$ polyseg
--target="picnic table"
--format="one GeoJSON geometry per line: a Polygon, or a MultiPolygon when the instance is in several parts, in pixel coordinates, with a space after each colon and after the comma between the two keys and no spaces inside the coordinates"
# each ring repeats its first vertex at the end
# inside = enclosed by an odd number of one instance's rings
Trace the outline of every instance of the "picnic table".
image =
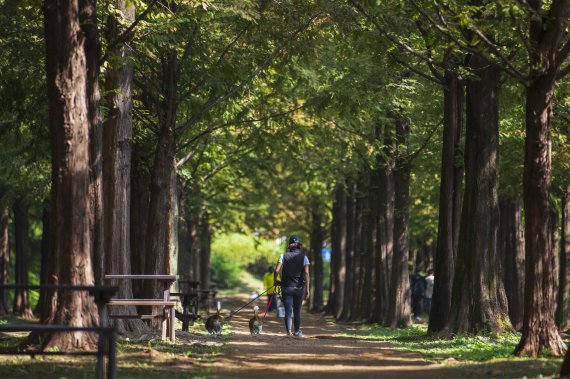
{"type": "Polygon", "coordinates": [[[171,342],[175,342],[174,319],[175,321],[175,308],[177,301],[171,299],[170,288],[173,283],[178,279],[178,275],[155,275],[133,274],[108,274],[104,276],[105,280],[155,280],[163,283],[163,295],[162,299],[123,299],[113,298],[107,303],[107,307],[126,306],[139,306],[162,307],[162,314],[157,316],[152,314],[136,315],[125,315],[109,314],[109,318],[138,318],[148,320],[158,318],[161,320],[161,326],[162,332],[161,336],[163,340],[170,339],[171,342]]]}

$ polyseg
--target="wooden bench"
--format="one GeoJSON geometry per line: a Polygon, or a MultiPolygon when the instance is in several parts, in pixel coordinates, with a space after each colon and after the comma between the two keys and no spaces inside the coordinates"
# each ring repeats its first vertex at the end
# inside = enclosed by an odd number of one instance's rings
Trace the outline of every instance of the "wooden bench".
{"type": "Polygon", "coordinates": [[[198,299],[199,295],[197,291],[200,281],[186,280],[178,280],[180,292],[172,293],[169,295],[178,297],[182,303],[182,312],[175,312],[175,316],[182,322],[182,330],[188,332],[189,326],[193,325],[196,320],[200,318],[198,311],[198,299]]]}
{"type": "Polygon", "coordinates": [[[162,340],[170,339],[171,342],[175,342],[175,332],[174,328],[176,300],[172,300],[170,296],[170,286],[178,279],[178,275],[134,275],[128,274],[124,275],[116,274],[111,274],[103,276],[107,280],[156,280],[163,283],[163,299],[112,299],[107,303],[107,307],[124,306],[139,306],[162,307],[162,315],[123,315],[109,314],[108,318],[136,318],[145,320],[160,319],[162,332],[161,334],[162,340]]]}

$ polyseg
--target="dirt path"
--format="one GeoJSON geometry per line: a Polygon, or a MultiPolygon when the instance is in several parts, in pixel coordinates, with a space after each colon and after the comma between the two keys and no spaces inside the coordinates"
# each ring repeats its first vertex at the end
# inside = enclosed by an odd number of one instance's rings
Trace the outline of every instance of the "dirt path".
{"type": "MultiPolygon", "coordinates": [[[[232,319],[231,324],[233,336],[227,344],[227,350],[214,365],[213,378],[262,378],[266,379],[295,378],[370,378],[378,377],[387,378],[438,378],[465,377],[466,372],[460,372],[458,368],[439,364],[428,363],[418,354],[394,350],[385,342],[359,340],[340,336],[347,328],[329,321],[318,315],[310,314],[303,309],[303,338],[285,337],[283,319],[278,319],[274,313],[268,315],[261,336],[250,336],[248,322],[253,313],[250,308],[232,319]]],[[[225,308],[246,302],[247,298],[230,297],[222,300],[225,308]]],[[[265,301],[258,304],[265,312],[265,301]]]]}

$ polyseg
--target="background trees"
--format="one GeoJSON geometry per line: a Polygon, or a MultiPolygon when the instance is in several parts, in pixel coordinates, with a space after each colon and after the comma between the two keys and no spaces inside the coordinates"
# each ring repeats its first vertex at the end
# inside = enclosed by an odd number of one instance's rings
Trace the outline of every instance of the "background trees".
{"type": "MultiPolygon", "coordinates": [[[[101,283],[103,273],[174,273],[209,284],[225,263],[217,260],[211,272],[211,241],[219,236],[245,232],[258,241],[301,233],[314,263],[313,311],[323,310],[342,320],[363,320],[397,327],[410,325],[408,272],[435,268],[436,281],[430,333],[503,331],[511,324],[524,332],[518,353],[534,355],[547,348],[559,356],[565,349],[554,322],[565,329],[568,319],[568,82],[563,78],[568,70],[567,2],[463,1],[442,2],[388,1],[379,6],[363,2],[287,1],[283,2],[117,1],[103,5],[90,1],[46,3],[46,17],[38,11],[38,1],[1,1],[0,86],[0,155],[0,273],[2,281],[51,280],[55,274],[60,282],[101,283]],[[322,244],[332,246],[331,267],[321,256],[322,244]],[[46,241],[51,237],[51,248],[40,253],[41,223],[46,241]],[[64,265],[82,260],[80,271],[64,272],[64,265]],[[560,226],[560,275],[557,271],[557,221],[560,226]],[[61,18],[53,7],[69,9],[61,18]],[[548,284],[559,281],[559,293],[548,284]],[[45,54],[48,71],[40,69],[45,54]],[[53,196],[49,214],[46,198],[53,196]]],[[[62,298],[56,308],[40,307],[43,321],[53,320],[77,305],[92,313],[93,305],[62,298]]],[[[36,299],[23,292],[16,297],[18,312],[29,316],[36,299]]],[[[159,290],[151,283],[147,288],[122,286],[120,292],[151,296],[159,290]]],[[[272,260],[268,258],[239,264],[255,272],[272,260]]],[[[120,325],[121,330],[137,330],[144,325],[130,322],[120,325]]],[[[0,295],[0,312],[8,311],[8,298],[0,295]]],[[[76,347],[90,341],[66,340],[76,347]]]]}

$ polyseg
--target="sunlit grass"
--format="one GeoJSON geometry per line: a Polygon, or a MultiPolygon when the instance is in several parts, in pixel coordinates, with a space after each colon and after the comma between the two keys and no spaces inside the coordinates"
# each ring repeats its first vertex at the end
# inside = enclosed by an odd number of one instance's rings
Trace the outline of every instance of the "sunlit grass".
{"type": "MultiPolygon", "coordinates": [[[[519,358],[512,355],[514,350],[520,339],[521,335],[517,332],[495,333],[484,334],[475,336],[471,335],[457,335],[450,338],[436,338],[427,336],[427,325],[416,325],[403,329],[393,329],[375,325],[360,327],[357,333],[345,334],[351,337],[361,339],[385,341],[390,342],[394,348],[418,353],[427,358],[442,360],[452,358],[459,361],[485,361],[502,359],[513,360],[529,358],[519,358]]],[[[538,359],[545,362],[554,363],[558,366],[562,363],[562,358],[553,358],[544,356],[538,359]]]]}

